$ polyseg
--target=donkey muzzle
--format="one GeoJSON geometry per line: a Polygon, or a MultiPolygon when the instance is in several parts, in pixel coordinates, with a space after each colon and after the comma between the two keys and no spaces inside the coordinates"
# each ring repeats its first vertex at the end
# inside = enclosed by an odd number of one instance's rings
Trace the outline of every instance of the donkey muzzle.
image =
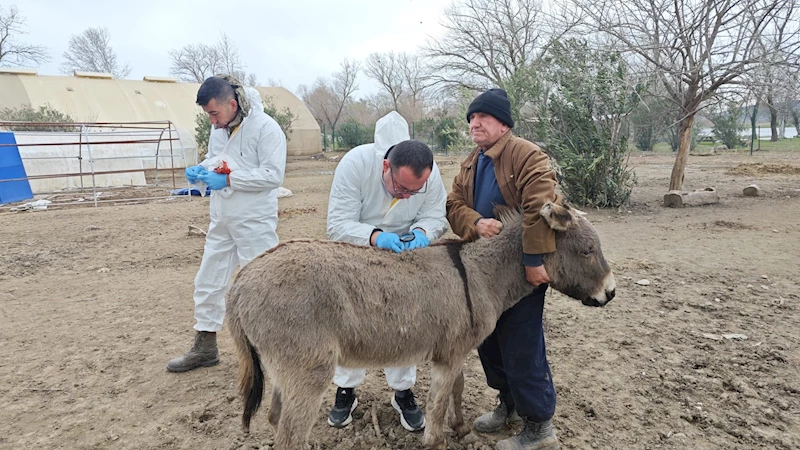
{"type": "Polygon", "coordinates": [[[611,291],[606,291],[605,296],[605,301],[598,300],[597,298],[590,297],[582,300],[582,304],[586,306],[599,307],[605,306],[609,302],[615,297],[615,289],[609,290],[611,291]]]}

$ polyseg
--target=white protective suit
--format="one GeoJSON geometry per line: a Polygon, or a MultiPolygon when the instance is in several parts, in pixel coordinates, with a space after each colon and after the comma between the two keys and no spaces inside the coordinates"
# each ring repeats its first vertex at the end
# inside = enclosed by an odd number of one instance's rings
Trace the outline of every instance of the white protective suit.
{"type": "Polygon", "coordinates": [[[283,182],[286,158],[286,138],[278,123],[264,112],[260,95],[254,88],[245,88],[252,109],[230,138],[225,129],[211,129],[207,160],[219,156],[224,160],[233,162],[236,168],[229,174],[230,188],[229,192],[212,191],[210,199],[210,222],[200,268],[195,279],[194,299],[196,324],[194,328],[198,331],[218,332],[222,329],[225,310],[225,295],[236,267],[243,266],[262,253],[278,244],[278,237],[276,233],[278,206],[278,189],[283,182]]]}
{"type": "MultiPolygon", "coordinates": [[[[353,148],[342,158],[335,171],[328,207],[327,229],[328,239],[342,241],[369,247],[372,232],[377,228],[400,235],[408,233],[415,228],[423,229],[430,240],[438,239],[447,231],[448,223],[446,219],[446,191],[438,167],[434,162],[425,192],[395,202],[383,183],[382,168],[384,157],[390,147],[409,138],[407,121],[398,113],[393,111],[377,121],[375,131],[375,142],[353,148]]],[[[400,391],[410,389],[416,381],[416,366],[384,369],[388,384],[392,389],[400,391]]],[[[337,367],[333,381],[338,387],[349,388],[354,387],[363,382],[367,370],[337,367]]]]}

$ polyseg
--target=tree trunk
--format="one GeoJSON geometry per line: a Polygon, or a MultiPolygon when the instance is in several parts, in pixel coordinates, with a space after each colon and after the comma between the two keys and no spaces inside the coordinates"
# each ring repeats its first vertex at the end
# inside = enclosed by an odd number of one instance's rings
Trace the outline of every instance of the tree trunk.
{"type": "Polygon", "coordinates": [[[685,168],[691,147],[692,134],[692,130],[694,119],[694,111],[681,120],[678,125],[678,141],[679,145],[675,164],[670,179],[670,183],[669,190],[681,190],[683,185],[685,168]]]}
{"type": "Polygon", "coordinates": [[[778,111],[771,103],[769,106],[769,127],[771,131],[772,129],[772,134],[769,138],[770,142],[778,142],[778,111]]]}
{"type": "Polygon", "coordinates": [[[797,134],[800,135],[800,113],[797,111],[793,109],[791,112],[792,117],[795,128],[797,134]]]}
{"type": "Polygon", "coordinates": [[[778,111],[776,107],[775,107],[773,95],[770,93],[767,98],[767,102],[770,113],[771,142],[775,142],[778,141],[778,133],[777,129],[778,115],[778,111]]]}

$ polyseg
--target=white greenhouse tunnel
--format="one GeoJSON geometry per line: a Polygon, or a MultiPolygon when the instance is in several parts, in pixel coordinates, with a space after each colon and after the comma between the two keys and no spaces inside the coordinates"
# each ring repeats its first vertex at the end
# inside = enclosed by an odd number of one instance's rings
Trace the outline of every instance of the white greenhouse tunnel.
{"type": "Polygon", "coordinates": [[[85,133],[73,132],[14,132],[20,155],[28,177],[51,175],[55,177],[30,180],[31,189],[35,194],[76,188],[93,186],[92,172],[127,171],[122,173],[98,174],[94,176],[94,186],[102,187],[137,186],[146,185],[144,170],[182,168],[197,164],[198,156],[197,146],[189,129],[172,129],[172,148],[170,149],[169,133],[158,130],[102,130],[85,133]],[[82,173],[84,177],[64,175],[82,173]]]}

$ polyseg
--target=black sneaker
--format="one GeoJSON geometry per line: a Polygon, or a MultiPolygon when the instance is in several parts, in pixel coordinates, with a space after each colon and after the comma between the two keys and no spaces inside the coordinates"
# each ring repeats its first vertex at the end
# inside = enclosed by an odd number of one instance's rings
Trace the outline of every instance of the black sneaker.
{"type": "Polygon", "coordinates": [[[328,425],[335,427],[344,427],[352,422],[352,412],[356,407],[358,403],[354,388],[343,388],[339,387],[336,392],[335,403],[329,413],[328,420],[328,425]]]}
{"type": "Polygon", "coordinates": [[[414,394],[410,389],[403,391],[396,391],[392,398],[391,403],[395,410],[399,413],[402,426],[409,431],[419,431],[425,427],[425,420],[424,415],[416,403],[414,394]]]}

